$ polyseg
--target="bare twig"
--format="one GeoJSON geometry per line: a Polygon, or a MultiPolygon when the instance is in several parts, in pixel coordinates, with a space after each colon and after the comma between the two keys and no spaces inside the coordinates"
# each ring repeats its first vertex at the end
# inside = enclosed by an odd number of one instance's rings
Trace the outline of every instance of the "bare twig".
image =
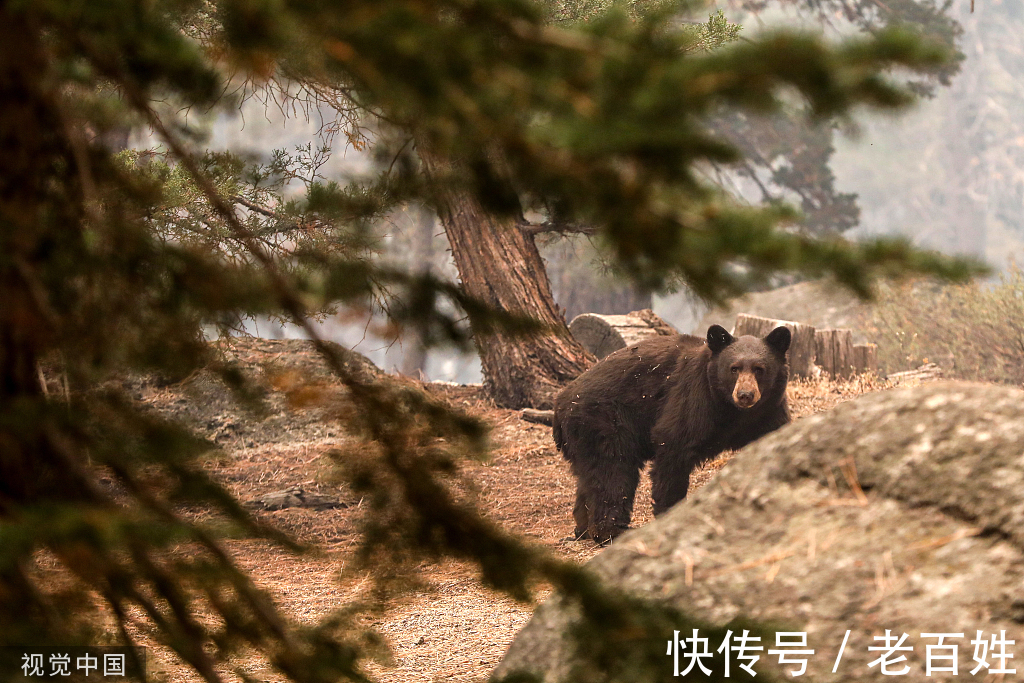
{"type": "Polygon", "coordinates": [[[745,562],[709,572],[705,576],[705,578],[711,578],[760,566],[775,563],[792,556],[798,552],[794,549],[784,549],[761,558],[745,562]]]}
{"type": "Polygon", "coordinates": [[[530,223],[521,223],[520,228],[528,235],[533,236],[544,233],[550,233],[596,235],[599,231],[595,226],[561,222],[557,221],[547,221],[538,224],[530,223]]]}
{"type": "Polygon", "coordinates": [[[250,201],[239,195],[231,195],[230,199],[234,202],[263,215],[281,221],[287,220],[279,214],[265,207],[250,201]]]}
{"type": "Polygon", "coordinates": [[[985,530],[981,527],[970,527],[959,530],[952,534],[938,538],[921,541],[908,546],[908,550],[922,550],[931,549],[943,546],[962,538],[980,535],[985,530]]]}

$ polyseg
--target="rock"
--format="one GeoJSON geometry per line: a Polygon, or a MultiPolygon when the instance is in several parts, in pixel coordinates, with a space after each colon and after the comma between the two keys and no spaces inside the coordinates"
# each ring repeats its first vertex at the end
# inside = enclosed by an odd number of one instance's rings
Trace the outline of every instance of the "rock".
{"type": "MultiPolygon", "coordinates": [[[[211,344],[217,362],[160,391],[151,390],[159,381],[152,375],[131,375],[122,379],[122,388],[128,391],[143,391],[144,404],[162,416],[184,424],[200,436],[228,449],[300,441],[318,441],[332,434],[324,434],[324,423],[333,421],[348,402],[348,390],[309,340],[279,340],[241,337],[220,339],[211,344]],[[241,383],[242,391],[233,391],[220,372],[231,369],[241,383]]],[[[376,368],[366,357],[332,343],[327,344],[339,355],[342,365],[359,381],[387,386],[401,381],[376,368]]]]}
{"type": "MultiPolygon", "coordinates": [[[[815,654],[809,657],[805,680],[817,682],[881,679],[880,665],[868,666],[881,652],[868,651],[888,629],[897,637],[907,632],[907,660],[892,668],[911,667],[901,681],[934,680],[947,674],[926,676],[926,646],[939,644],[921,633],[964,633],[944,642],[958,645],[959,677],[971,677],[977,630],[987,639],[1003,631],[1017,657],[1005,661],[1008,668],[1024,669],[1024,391],[995,385],[939,382],[867,395],[824,413],[804,418],[746,447],[712,481],[653,523],[625,534],[589,564],[600,577],[628,592],[663,602],[712,624],[724,625],[740,616],[770,625],[769,631],[804,631],[815,654]],[[850,634],[836,674],[831,671],[848,629],[850,634]]],[[[494,673],[497,678],[516,671],[536,672],[543,681],[559,681],[573,663],[568,633],[575,616],[558,594],[539,607],[494,673]]],[[[764,644],[754,671],[789,678],[767,650],[776,646],[773,640],[764,644]]],[[[665,657],[665,679],[672,676],[672,657],[665,657]]]]}

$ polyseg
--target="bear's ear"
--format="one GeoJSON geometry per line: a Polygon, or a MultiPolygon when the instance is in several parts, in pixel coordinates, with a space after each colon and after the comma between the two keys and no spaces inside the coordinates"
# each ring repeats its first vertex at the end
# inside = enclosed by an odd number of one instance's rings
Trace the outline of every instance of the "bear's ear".
{"type": "Polygon", "coordinates": [[[717,354],[731,344],[735,339],[726,329],[718,325],[713,325],[708,329],[707,336],[707,343],[713,354],[717,354]]]}
{"type": "Polygon", "coordinates": [[[786,327],[778,327],[768,334],[764,339],[767,346],[780,356],[784,355],[790,346],[792,338],[791,331],[786,327]]]}

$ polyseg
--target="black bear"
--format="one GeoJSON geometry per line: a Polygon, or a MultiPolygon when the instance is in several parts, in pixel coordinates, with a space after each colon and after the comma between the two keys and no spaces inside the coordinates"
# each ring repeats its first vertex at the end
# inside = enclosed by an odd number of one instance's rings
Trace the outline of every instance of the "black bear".
{"type": "Polygon", "coordinates": [[[655,337],[610,354],[560,392],[554,403],[553,437],[578,481],[574,512],[576,539],[588,537],[604,544],[628,528],[640,474],[645,462],[654,459],[651,473],[654,514],[660,514],[686,496],[691,472],[696,466],[729,449],[737,449],[790,422],[785,393],[788,380],[786,356],[792,337],[788,328],[778,327],[762,339],[752,336],[735,337],[718,324],[708,329],[706,340],[688,335],[655,337]]]}

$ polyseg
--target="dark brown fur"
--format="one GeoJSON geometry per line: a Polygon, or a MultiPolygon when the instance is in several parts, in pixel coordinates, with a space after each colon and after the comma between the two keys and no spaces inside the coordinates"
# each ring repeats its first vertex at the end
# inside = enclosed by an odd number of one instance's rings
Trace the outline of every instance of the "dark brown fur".
{"type": "Polygon", "coordinates": [[[641,469],[648,460],[655,460],[651,474],[655,515],[660,514],[686,496],[692,469],[726,450],[739,448],[790,421],[784,393],[789,375],[784,356],[790,341],[790,331],[780,327],[763,339],[749,336],[735,338],[718,325],[709,328],[707,340],[688,335],[660,336],[612,353],[564,389],[555,400],[553,428],[554,441],[570,464],[578,483],[574,513],[577,539],[588,535],[598,543],[607,542],[628,528],[641,469]]]}

